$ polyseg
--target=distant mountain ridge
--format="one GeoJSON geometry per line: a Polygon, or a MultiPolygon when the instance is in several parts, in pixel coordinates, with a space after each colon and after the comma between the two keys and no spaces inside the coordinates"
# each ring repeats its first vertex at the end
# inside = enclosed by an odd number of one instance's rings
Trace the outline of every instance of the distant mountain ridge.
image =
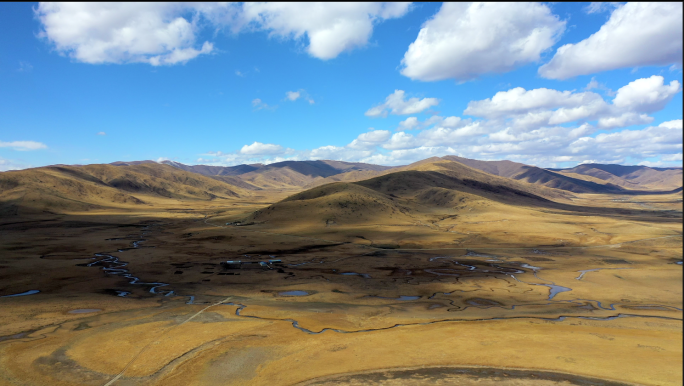
{"type": "Polygon", "coordinates": [[[599,164],[585,164],[565,169],[550,169],[537,167],[509,161],[481,161],[455,156],[446,156],[441,158],[452,160],[492,174],[558,189],[566,190],[576,193],[594,193],[631,194],[644,191],[663,190],[669,191],[682,187],[682,168],[660,168],[660,170],[643,166],[607,165],[599,164]]]}
{"type": "Polygon", "coordinates": [[[560,169],[552,169],[560,173],[580,175],[592,177],[624,187],[635,189],[663,189],[661,190],[675,189],[682,186],[683,182],[682,168],[662,168],[643,166],[639,165],[631,166],[612,164],[582,164],[572,168],[560,169]]]}
{"type": "Polygon", "coordinates": [[[89,210],[130,205],[143,205],[159,199],[194,200],[208,200],[234,198],[249,196],[248,192],[242,188],[195,173],[185,171],[166,165],[141,161],[115,165],[99,164],[80,166],[51,166],[0,173],[0,213],[12,215],[20,213],[85,211],[89,210]]]}
{"type": "MultiPolygon", "coordinates": [[[[506,160],[498,161],[484,161],[455,156],[431,157],[417,162],[412,165],[434,161],[438,159],[457,162],[493,175],[575,193],[626,194],[654,191],[669,191],[682,187],[682,168],[652,168],[644,166],[589,164],[579,165],[573,168],[560,169],[542,168],[506,160]]],[[[354,182],[376,177],[395,171],[406,170],[410,165],[393,167],[361,163],[355,163],[339,161],[321,160],[317,161],[285,161],[266,165],[262,164],[246,164],[227,167],[203,165],[186,165],[172,161],[161,162],[184,170],[201,174],[250,190],[271,189],[307,189],[333,182],[354,182]]],[[[154,161],[135,161],[141,163],[154,161]]]]}
{"type": "MultiPolygon", "coordinates": [[[[16,214],[18,210],[62,212],[152,203],[164,199],[187,200],[208,200],[253,197],[256,190],[271,190],[260,194],[296,194],[332,184],[347,184],[351,190],[342,189],[333,194],[348,197],[368,197],[384,193],[382,200],[389,205],[393,197],[389,194],[402,195],[412,191],[405,199],[420,202],[452,202],[454,191],[477,196],[485,195],[489,200],[509,203],[519,199],[531,205],[547,205],[537,199],[561,202],[572,198],[572,193],[643,194],[666,194],[682,192],[682,168],[653,168],[642,166],[587,164],[565,169],[553,170],[540,168],[510,161],[482,161],[453,156],[429,158],[406,166],[390,167],[370,164],[323,160],[319,161],[286,161],[267,165],[259,164],[230,166],[186,165],[172,161],[156,162],[151,160],[85,165],[57,165],[0,173],[0,213],[16,214]],[[383,186],[368,185],[373,180],[383,186]],[[385,184],[390,184],[393,188],[386,190],[385,184]]],[[[391,204],[395,211],[401,209],[391,204]]]]}
{"type": "MultiPolygon", "coordinates": [[[[347,172],[356,171],[380,171],[391,169],[391,167],[369,164],[327,160],[318,160],[314,161],[286,161],[269,164],[246,164],[228,167],[201,165],[186,165],[172,161],[162,161],[162,163],[184,170],[197,173],[237,185],[237,181],[224,178],[228,176],[237,177],[254,189],[289,189],[300,188],[317,180],[347,172]]],[[[247,185],[245,188],[251,189],[247,185]]]]}

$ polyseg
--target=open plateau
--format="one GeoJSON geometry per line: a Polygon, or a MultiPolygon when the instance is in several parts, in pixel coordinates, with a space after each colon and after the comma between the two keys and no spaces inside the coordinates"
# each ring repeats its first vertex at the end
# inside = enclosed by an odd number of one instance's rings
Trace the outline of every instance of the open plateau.
{"type": "Polygon", "coordinates": [[[85,165],[58,165],[0,173],[0,385],[450,385],[682,385],[682,168],[585,164],[569,169],[545,169],[508,161],[480,161],[446,155],[398,167],[331,161],[293,161],[225,167],[146,161],[85,165]]]}

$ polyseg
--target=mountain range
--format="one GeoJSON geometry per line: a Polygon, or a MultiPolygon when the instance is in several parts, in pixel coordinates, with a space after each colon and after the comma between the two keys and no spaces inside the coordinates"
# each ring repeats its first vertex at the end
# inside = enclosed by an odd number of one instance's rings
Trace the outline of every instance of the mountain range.
{"type": "MultiPolygon", "coordinates": [[[[58,165],[0,173],[0,213],[15,214],[22,212],[64,212],[133,205],[151,205],[160,200],[205,200],[246,198],[275,191],[291,196],[278,204],[285,207],[302,197],[333,194],[342,197],[365,197],[393,209],[393,213],[402,213],[400,201],[406,200],[423,205],[452,205],[465,195],[485,196],[499,202],[523,202],[568,201],[575,194],[657,194],[682,192],[682,168],[652,168],[645,166],[586,164],[564,169],[547,169],[509,161],[482,161],[453,156],[427,158],[409,165],[395,167],[327,160],[311,161],[286,161],[266,165],[260,164],[230,166],[186,165],[172,161],[138,161],[88,165],[58,165]]],[[[276,206],[270,211],[278,211],[280,207],[276,206]]]]}

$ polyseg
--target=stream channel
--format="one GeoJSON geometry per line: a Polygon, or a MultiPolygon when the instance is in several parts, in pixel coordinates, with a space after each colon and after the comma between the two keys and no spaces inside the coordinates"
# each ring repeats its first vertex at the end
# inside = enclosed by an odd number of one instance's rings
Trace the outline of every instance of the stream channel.
{"type": "MultiPolygon", "coordinates": [[[[555,305],[567,303],[588,307],[587,302],[597,304],[589,307],[599,310],[616,311],[615,304],[604,306],[600,301],[591,299],[553,300],[557,294],[572,291],[571,288],[557,285],[551,281],[540,278],[538,274],[542,268],[522,263],[516,263],[520,268],[504,267],[493,262],[495,256],[485,255],[489,260],[487,269],[483,269],[473,265],[459,263],[455,257],[441,256],[430,258],[429,262],[444,258],[457,266],[464,267],[466,271],[477,271],[487,273],[497,273],[506,275],[521,283],[538,286],[544,286],[549,288],[549,295],[546,303],[533,303],[514,305],[507,307],[491,300],[481,299],[473,299],[468,302],[469,306],[458,309],[459,312],[472,307],[479,308],[486,308],[497,307],[504,309],[512,310],[522,306],[555,305]],[[545,283],[533,283],[520,280],[516,275],[528,273],[524,269],[530,270],[535,278],[545,283]]],[[[245,315],[241,312],[246,309],[247,305],[230,302],[219,303],[237,307],[235,315],[240,317],[253,318],[274,321],[286,321],[291,323],[294,328],[309,334],[318,334],[328,331],[340,333],[356,333],[383,330],[404,326],[415,325],[424,325],[447,322],[470,321],[481,321],[515,319],[533,319],[549,321],[560,321],[570,318],[594,320],[610,320],[626,317],[636,317],[675,320],[683,320],[675,317],[621,313],[604,317],[597,317],[570,315],[561,315],[557,317],[513,316],[508,317],[478,318],[448,318],[418,323],[396,324],[380,328],[357,330],[345,330],[330,328],[324,328],[319,331],[313,331],[300,326],[297,320],[262,317],[254,315],[245,315]]],[[[149,293],[169,297],[174,295],[188,297],[187,304],[194,304],[195,295],[177,295],[172,289],[164,289],[170,284],[159,282],[146,282],[130,273],[127,267],[128,263],[109,253],[103,252],[94,254],[98,260],[78,266],[95,267],[101,267],[106,274],[123,276],[129,280],[129,284],[135,285],[150,286],[149,293]]],[[[462,269],[436,268],[423,270],[437,276],[457,276],[462,269]]],[[[122,253],[128,250],[141,248],[140,244],[146,241],[145,236],[149,231],[150,225],[144,227],[139,239],[132,242],[132,248],[119,249],[117,253],[122,253]]],[[[403,302],[420,300],[421,296],[404,295],[394,298],[366,295],[368,297],[399,301],[403,302]]],[[[308,291],[281,291],[280,296],[308,296],[308,291]]],[[[648,307],[657,307],[661,309],[682,311],[681,308],[669,306],[649,304],[648,307]]],[[[338,273],[347,276],[360,276],[366,279],[370,279],[370,275],[351,272],[338,273]]],[[[2,296],[7,297],[35,294],[40,291],[32,290],[24,293],[2,296]]],[[[321,260],[295,264],[287,264],[291,267],[313,263],[325,263],[321,260]]],[[[599,269],[580,270],[580,275],[576,280],[581,280],[586,273],[599,269]]],[[[427,298],[429,301],[439,294],[449,295],[454,292],[438,292],[427,298]]],[[[117,296],[126,297],[131,292],[117,291],[117,296]]],[[[470,252],[466,256],[473,257],[474,253],[470,252]]],[[[631,309],[638,309],[633,305],[629,304],[631,309]]],[[[128,238],[107,239],[110,240],[119,240],[128,238]]]]}

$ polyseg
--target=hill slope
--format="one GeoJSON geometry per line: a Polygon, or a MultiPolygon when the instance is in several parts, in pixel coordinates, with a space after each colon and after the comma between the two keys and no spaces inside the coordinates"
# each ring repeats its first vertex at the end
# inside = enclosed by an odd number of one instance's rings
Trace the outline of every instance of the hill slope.
{"type": "Polygon", "coordinates": [[[549,170],[510,161],[482,161],[469,159],[456,156],[444,156],[443,159],[459,162],[465,165],[499,176],[513,179],[557,189],[561,189],[575,193],[620,193],[624,191],[624,187],[619,186],[608,181],[601,182],[579,178],[549,170]]]}
{"type": "Polygon", "coordinates": [[[16,214],[20,212],[48,211],[52,212],[79,211],[97,208],[144,204],[150,198],[158,197],[178,199],[208,200],[219,198],[237,197],[247,194],[245,190],[204,176],[155,163],[140,163],[128,166],[97,165],[77,166],[53,166],[0,173],[0,211],[5,214],[16,214]]]}
{"type": "Polygon", "coordinates": [[[399,171],[352,183],[336,182],[320,186],[298,193],[249,216],[244,222],[270,223],[275,226],[294,224],[309,224],[313,226],[346,225],[369,223],[407,223],[437,213],[454,215],[468,206],[470,211],[475,206],[487,206],[493,203],[509,205],[536,207],[555,204],[548,198],[564,199],[568,193],[491,175],[455,162],[439,160],[436,162],[424,162],[406,167],[399,171]]]}
{"type": "Polygon", "coordinates": [[[629,166],[609,164],[582,164],[573,168],[563,169],[556,169],[559,173],[589,176],[624,187],[638,189],[653,189],[668,190],[675,189],[683,185],[683,177],[682,168],[653,168],[645,166],[629,166]]]}
{"type": "MultiPolygon", "coordinates": [[[[315,161],[286,161],[265,165],[261,164],[241,165],[230,167],[199,165],[185,165],[171,161],[163,161],[163,163],[185,170],[190,171],[219,179],[218,176],[233,176],[245,182],[245,188],[252,189],[249,187],[268,189],[290,189],[299,188],[313,183],[317,180],[347,172],[358,171],[382,171],[390,168],[385,166],[338,161],[322,160],[315,161]]],[[[237,185],[236,180],[230,180],[237,185]]]]}

